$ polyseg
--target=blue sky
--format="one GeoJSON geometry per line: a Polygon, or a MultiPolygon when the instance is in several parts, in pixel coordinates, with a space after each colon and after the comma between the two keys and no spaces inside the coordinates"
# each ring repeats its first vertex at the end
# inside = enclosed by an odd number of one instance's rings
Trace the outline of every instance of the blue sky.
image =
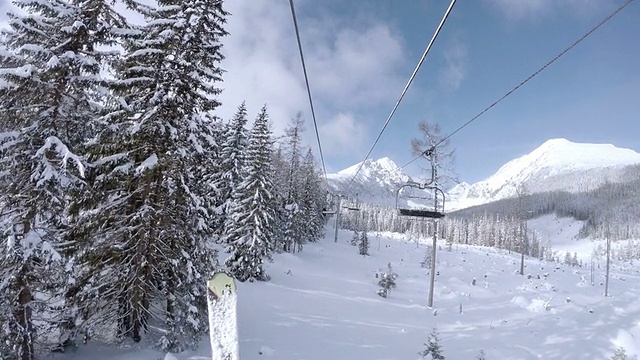
{"type": "MultiPolygon", "coordinates": [[[[538,69],[620,5],[623,1],[579,0],[479,0],[458,1],[408,93],[371,157],[388,156],[400,166],[411,160],[410,142],[421,119],[439,123],[445,133],[453,131],[538,69]]],[[[576,142],[610,143],[640,151],[640,3],[634,2],[577,47],[515,93],[450,139],[456,154],[455,168],[461,180],[475,182],[490,176],[505,162],[529,152],[550,138],[563,137],[576,142]]],[[[391,110],[448,5],[448,1],[407,0],[399,1],[295,0],[327,170],[333,172],[362,161],[391,110]]],[[[231,0],[225,5],[232,14],[226,26],[231,35],[224,39],[225,70],[220,116],[228,119],[242,101],[246,101],[251,113],[255,115],[263,103],[267,104],[275,132],[281,134],[289,119],[301,110],[306,120],[307,141],[317,151],[288,0],[231,0]]],[[[0,2],[0,23],[5,20],[8,1],[0,2]]],[[[420,170],[412,165],[407,171],[415,176],[420,170]]]]}
{"type": "MultiPolygon", "coordinates": [[[[421,119],[439,123],[446,134],[454,130],[530,75],[620,5],[622,1],[574,0],[482,0],[458,2],[408,93],[371,157],[388,156],[401,166],[412,158],[409,145],[421,119]]],[[[479,181],[491,175],[505,162],[529,152],[550,138],[564,137],[576,142],[610,143],[640,151],[640,41],[640,4],[633,3],[577,47],[515,93],[450,140],[456,152],[456,169],[461,179],[468,182],[479,181]]],[[[320,1],[295,1],[328,171],[336,171],[362,160],[392,108],[446,8],[449,1],[402,1],[380,0],[358,1],[330,0],[320,1]]],[[[227,6],[233,14],[229,20],[227,93],[222,96],[224,102],[244,96],[254,110],[263,102],[268,102],[275,123],[283,124],[295,111],[302,110],[307,118],[308,139],[312,142],[312,125],[287,1],[234,0],[227,6]],[[242,72],[243,83],[231,83],[234,77],[242,72]]],[[[411,167],[410,173],[415,174],[420,170],[411,167]]]]}

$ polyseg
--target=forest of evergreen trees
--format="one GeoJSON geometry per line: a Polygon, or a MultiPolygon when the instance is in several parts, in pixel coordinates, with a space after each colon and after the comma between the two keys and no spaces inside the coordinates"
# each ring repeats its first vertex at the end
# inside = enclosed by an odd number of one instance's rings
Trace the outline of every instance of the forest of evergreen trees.
{"type": "Polygon", "coordinates": [[[0,224],[5,244],[0,249],[0,359],[36,359],[38,354],[93,340],[115,342],[144,340],[166,351],[179,351],[195,346],[208,330],[205,281],[219,268],[229,271],[239,282],[269,279],[261,264],[275,252],[298,252],[306,242],[322,237],[326,192],[310,149],[302,145],[303,122],[301,116],[292,120],[285,135],[277,138],[272,134],[266,105],[258,113],[250,127],[246,106],[241,104],[233,118],[224,120],[215,115],[224,72],[221,66],[227,14],[221,0],[158,0],[153,7],[131,0],[121,2],[145,21],[134,25],[107,0],[13,0],[19,12],[9,13],[10,29],[0,34],[0,224]]]}

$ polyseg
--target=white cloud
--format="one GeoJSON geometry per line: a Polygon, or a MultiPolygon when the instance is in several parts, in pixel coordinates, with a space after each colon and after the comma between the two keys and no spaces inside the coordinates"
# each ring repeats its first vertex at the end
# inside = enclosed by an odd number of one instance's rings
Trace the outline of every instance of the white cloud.
{"type": "Polygon", "coordinates": [[[403,52],[400,38],[392,32],[390,28],[383,24],[373,24],[369,27],[362,29],[348,27],[339,29],[335,32],[335,36],[325,43],[319,45],[310,52],[311,58],[309,62],[314,84],[325,101],[329,102],[335,106],[359,106],[372,104],[385,100],[391,102],[392,98],[396,97],[403,84],[398,74],[399,67],[403,64],[402,58],[403,52]]]}
{"type": "Polygon", "coordinates": [[[352,154],[356,151],[356,156],[360,156],[364,155],[364,141],[369,135],[364,124],[355,120],[352,114],[339,113],[329,121],[319,127],[320,135],[323,141],[323,150],[326,155],[343,155],[352,154]]]}
{"type": "MultiPolygon", "coordinates": [[[[316,14],[311,17],[306,17],[304,6],[310,5],[304,3],[298,9],[298,19],[309,79],[319,126],[327,126],[327,119],[334,120],[345,117],[339,112],[355,114],[351,119],[353,126],[365,129],[367,125],[354,120],[367,118],[366,114],[386,100],[391,103],[401,88],[404,80],[399,68],[404,65],[402,40],[390,27],[379,21],[344,23],[338,19],[316,14]]],[[[307,122],[307,132],[312,133],[313,127],[290,10],[287,2],[272,2],[249,0],[236,0],[227,4],[227,10],[231,13],[226,28],[231,34],[223,39],[223,52],[226,58],[222,65],[226,70],[221,98],[223,105],[218,114],[228,119],[241,102],[245,99],[250,112],[254,113],[266,102],[276,133],[281,133],[288,122],[298,111],[302,111],[307,122]]],[[[322,142],[332,143],[334,134],[327,133],[321,137],[322,142]]]]}
{"type": "Polygon", "coordinates": [[[444,69],[440,71],[439,76],[440,85],[449,91],[454,91],[458,89],[462,83],[466,75],[467,67],[467,46],[458,39],[455,39],[453,42],[447,45],[444,51],[445,64],[446,64],[444,69]]]}
{"type": "Polygon", "coordinates": [[[548,15],[558,10],[568,13],[575,17],[588,17],[594,14],[600,10],[605,6],[611,6],[599,0],[489,0],[490,3],[497,9],[508,19],[512,21],[524,20],[548,15]]]}
{"type": "Polygon", "coordinates": [[[542,13],[549,11],[555,0],[490,0],[490,2],[504,14],[509,20],[518,20],[532,16],[536,16],[542,13]]]}

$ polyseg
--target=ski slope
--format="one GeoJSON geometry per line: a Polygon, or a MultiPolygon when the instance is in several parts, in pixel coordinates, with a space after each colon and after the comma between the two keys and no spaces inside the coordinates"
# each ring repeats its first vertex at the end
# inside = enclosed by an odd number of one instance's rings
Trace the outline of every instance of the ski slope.
{"type": "MultiPolygon", "coordinates": [[[[596,269],[595,284],[590,285],[590,268],[574,268],[532,259],[527,260],[525,272],[530,278],[517,275],[520,254],[510,254],[493,249],[454,245],[451,252],[446,251],[444,243],[438,253],[434,309],[427,308],[428,281],[427,270],[418,266],[427,248],[426,242],[420,244],[399,234],[369,234],[370,256],[359,256],[356,247],[348,245],[353,233],[340,230],[338,243],[333,243],[333,229],[328,227],[326,239],[319,243],[306,245],[302,253],[276,255],[266,268],[272,277],[270,283],[238,283],[240,359],[304,359],[308,360],[345,359],[418,359],[431,330],[436,327],[440,334],[442,348],[447,359],[474,359],[482,348],[488,359],[609,359],[618,346],[625,347],[628,355],[640,354],[640,268],[614,261],[608,299],[604,297],[604,259],[596,269]],[[385,300],[377,295],[377,271],[386,269],[388,261],[399,276],[396,287],[385,300]]],[[[139,349],[133,345],[117,348],[95,344],[77,349],[74,354],[56,355],[55,359],[130,360],[135,359],[150,360],[163,359],[194,360],[211,359],[209,343],[206,338],[198,351],[178,354],[163,354],[147,348],[139,349]]],[[[541,223],[553,220],[544,218],[541,223]]]]}

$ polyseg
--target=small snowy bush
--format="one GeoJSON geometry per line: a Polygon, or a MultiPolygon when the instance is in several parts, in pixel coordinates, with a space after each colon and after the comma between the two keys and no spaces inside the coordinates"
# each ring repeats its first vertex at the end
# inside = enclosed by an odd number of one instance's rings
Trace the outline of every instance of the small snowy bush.
{"type": "Polygon", "coordinates": [[[630,357],[626,354],[626,350],[622,347],[619,347],[614,353],[613,358],[612,356],[611,360],[636,360],[638,359],[637,356],[630,357]]]}
{"type": "Polygon", "coordinates": [[[476,360],[486,360],[485,354],[483,350],[481,349],[479,353],[476,357],[476,360]]]}
{"type": "Polygon", "coordinates": [[[386,298],[388,295],[391,289],[396,287],[395,279],[397,278],[397,274],[392,271],[391,263],[388,263],[388,268],[386,272],[381,272],[375,276],[379,279],[378,284],[380,288],[377,293],[380,297],[386,298]]]}
{"type": "Polygon", "coordinates": [[[428,342],[424,344],[427,348],[418,354],[425,360],[429,354],[432,360],[443,360],[445,359],[438,335],[438,332],[436,328],[434,328],[429,336],[428,342]]]}
{"type": "Polygon", "coordinates": [[[353,231],[353,235],[350,242],[350,245],[355,246],[357,246],[360,240],[360,233],[359,235],[358,231],[353,231]]]}

